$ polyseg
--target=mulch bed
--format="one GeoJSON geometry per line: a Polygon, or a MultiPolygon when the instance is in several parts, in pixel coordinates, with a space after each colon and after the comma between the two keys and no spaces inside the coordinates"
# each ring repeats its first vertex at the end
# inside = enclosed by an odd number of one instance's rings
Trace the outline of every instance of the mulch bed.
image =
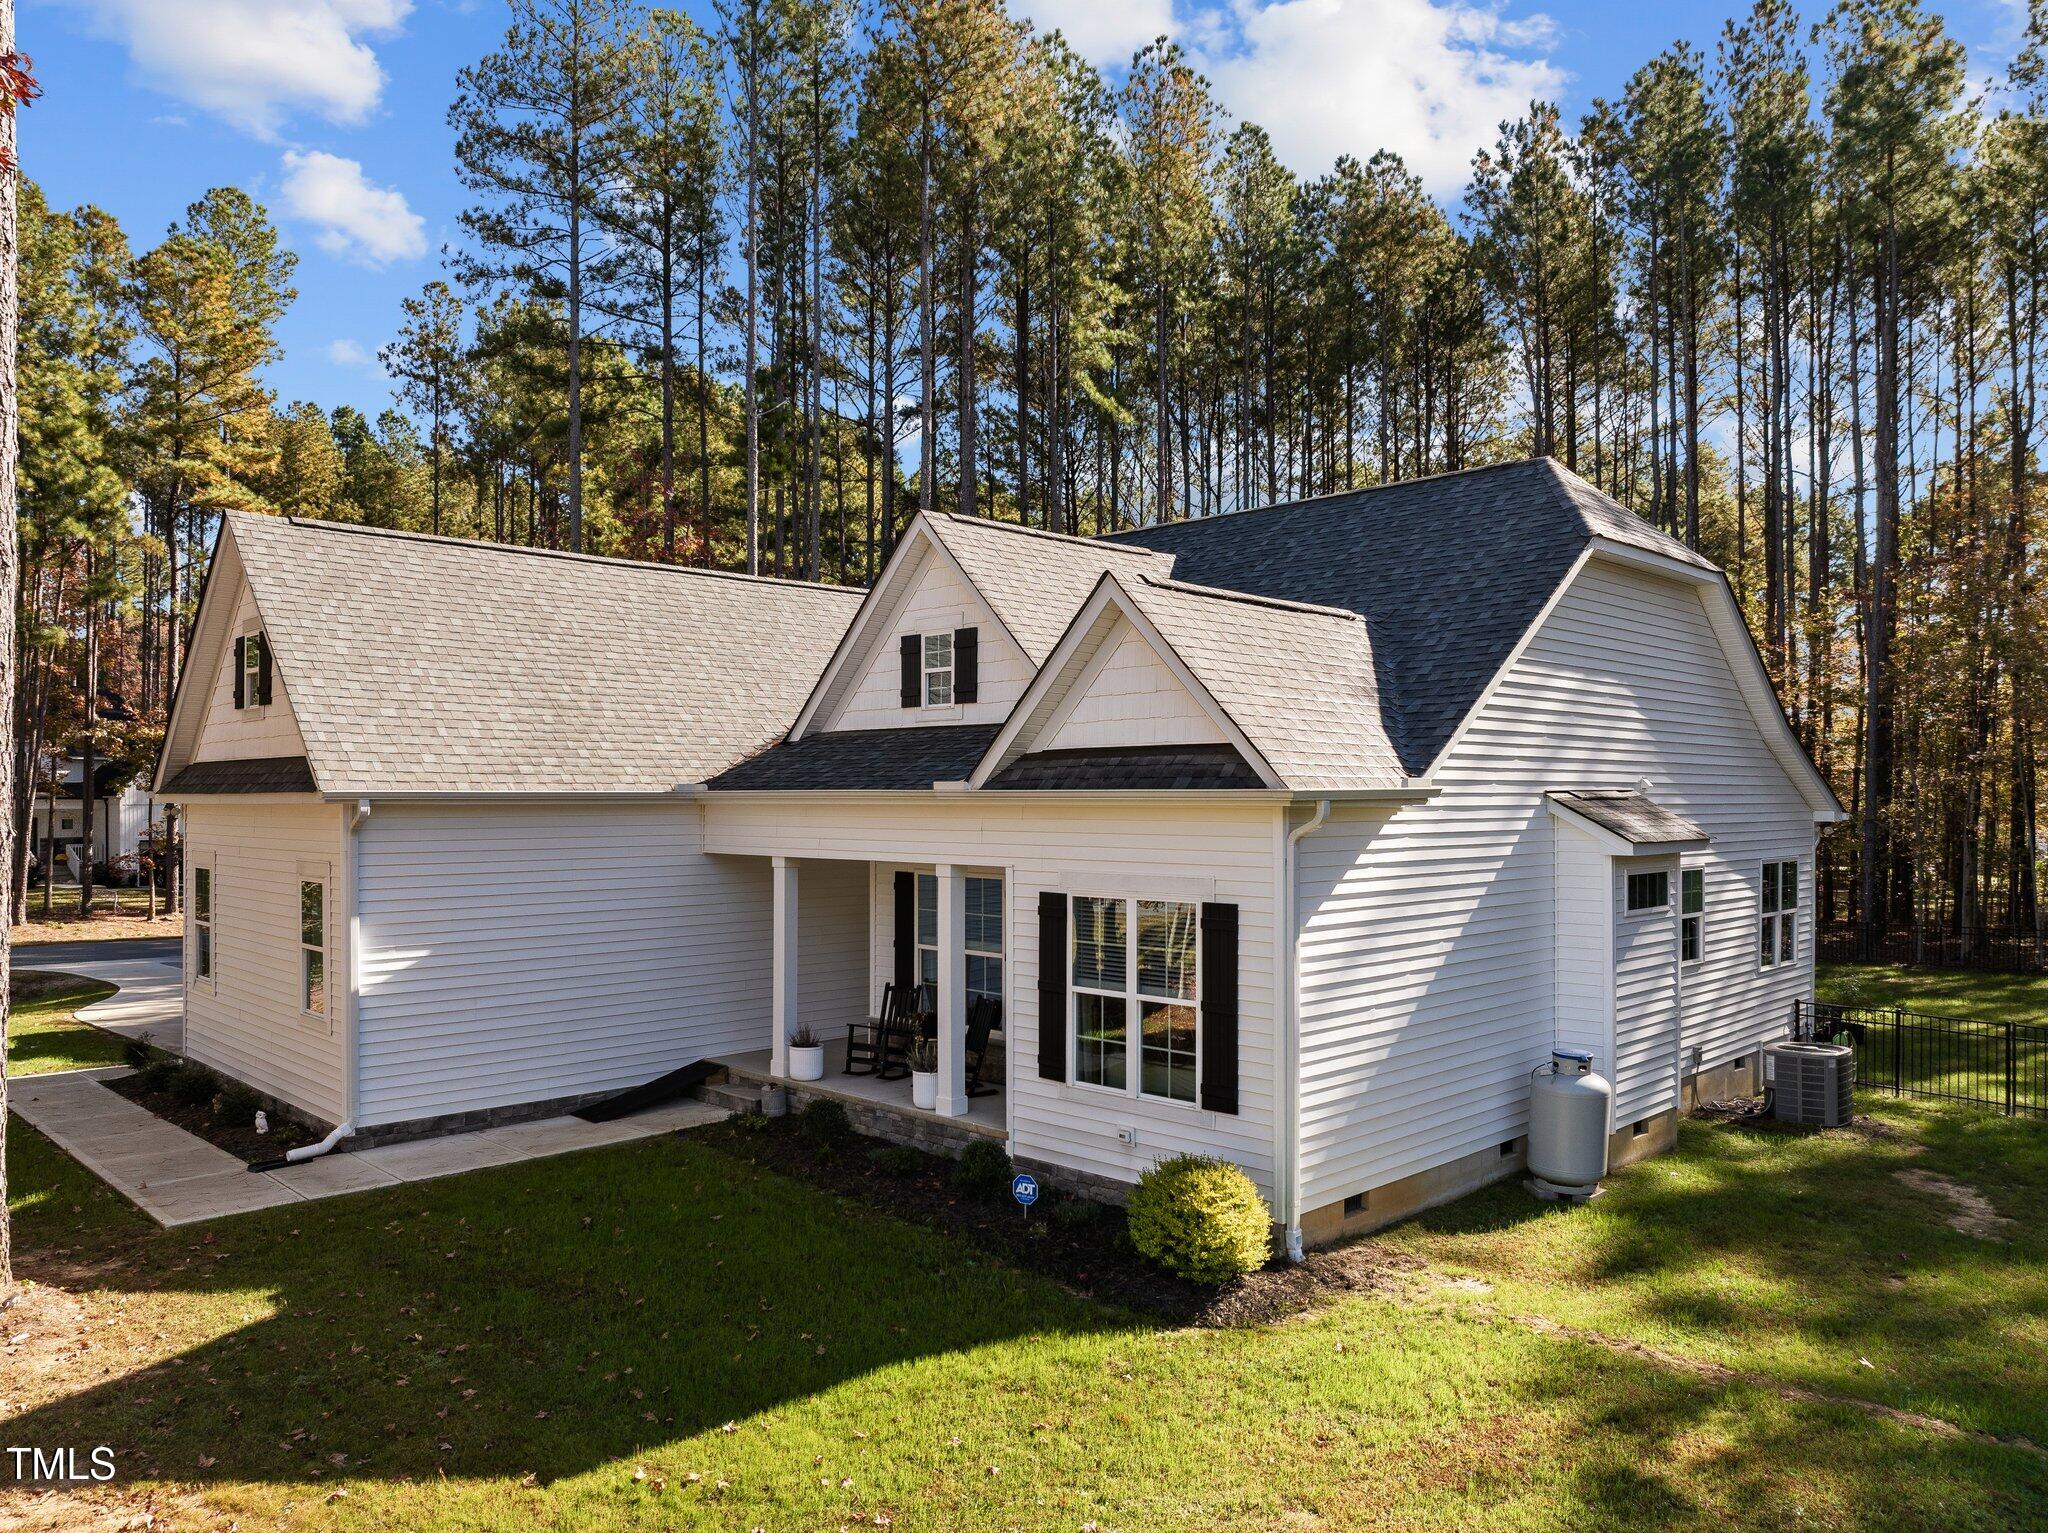
{"type": "Polygon", "coordinates": [[[1344,1293],[1395,1291],[1418,1262],[1366,1240],[1318,1251],[1297,1267],[1278,1258],[1267,1267],[1214,1289],[1187,1282],[1150,1263],[1129,1244],[1123,1210],[1078,1197],[1041,1181],[1041,1197],[1027,1216],[1010,1198],[976,1198],[954,1186],[954,1161],[856,1133],[838,1150],[823,1152],[800,1130],[796,1116],[774,1119],[745,1114],[686,1133],[686,1137],[753,1164],[865,1203],[901,1219],[946,1231],[1017,1267],[1043,1273],[1078,1293],[1184,1325],[1243,1328],[1271,1323],[1319,1306],[1344,1293]]]}
{"type": "Polygon", "coordinates": [[[148,1090],[141,1074],[132,1074],[102,1082],[110,1089],[162,1118],[251,1164],[281,1157],[287,1150],[317,1141],[318,1136],[299,1122],[274,1112],[269,1114],[270,1133],[256,1134],[252,1121],[228,1121],[217,1115],[212,1102],[190,1105],[165,1090],[148,1090]]]}

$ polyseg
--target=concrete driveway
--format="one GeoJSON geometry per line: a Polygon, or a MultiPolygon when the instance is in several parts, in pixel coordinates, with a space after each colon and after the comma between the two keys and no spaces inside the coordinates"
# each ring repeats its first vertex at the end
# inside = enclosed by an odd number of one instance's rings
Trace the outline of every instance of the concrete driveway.
{"type": "Polygon", "coordinates": [[[80,1020],[132,1039],[146,1033],[153,1044],[177,1053],[183,1053],[183,992],[181,944],[175,939],[146,938],[115,941],[68,941],[15,947],[12,960],[17,969],[55,970],[119,986],[117,995],[79,1010],[80,1020]]]}

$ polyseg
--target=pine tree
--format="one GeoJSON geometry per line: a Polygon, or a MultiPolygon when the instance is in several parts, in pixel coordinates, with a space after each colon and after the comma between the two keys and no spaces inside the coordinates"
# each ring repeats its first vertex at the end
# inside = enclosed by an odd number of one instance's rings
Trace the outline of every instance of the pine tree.
{"type": "Polygon", "coordinates": [[[431,468],[430,530],[437,535],[442,531],[442,464],[448,426],[463,384],[462,302],[445,281],[429,282],[420,295],[401,301],[405,317],[395,341],[380,350],[379,356],[388,373],[399,383],[399,397],[405,404],[424,415],[428,421],[431,468]]]}
{"type": "Polygon", "coordinates": [[[472,285],[511,284],[525,294],[566,308],[568,546],[580,551],[583,536],[584,318],[588,282],[597,265],[595,214],[604,193],[620,173],[629,139],[621,131],[631,76],[631,53],[625,38],[626,0],[510,0],[513,17],[500,49],[462,71],[447,121],[457,134],[456,157],[460,180],[483,201],[461,215],[475,246],[458,261],[459,274],[472,285]]]}

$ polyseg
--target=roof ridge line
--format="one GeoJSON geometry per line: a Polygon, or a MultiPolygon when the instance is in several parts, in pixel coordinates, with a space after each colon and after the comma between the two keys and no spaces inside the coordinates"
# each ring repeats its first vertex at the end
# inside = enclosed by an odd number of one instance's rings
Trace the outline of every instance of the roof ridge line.
{"type": "MultiPolygon", "coordinates": [[[[1031,527],[990,517],[970,516],[948,511],[935,511],[928,514],[934,518],[979,527],[992,528],[1058,542],[1100,549],[1118,534],[1084,536],[1031,527]]],[[[1155,559],[1170,557],[1155,550],[1115,547],[1114,551],[1120,554],[1140,553],[1155,559]]]]}
{"type": "Polygon", "coordinates": [[[1139,572],[1137,578],[1144,583],[1166,590],[1175,590],[1205,598],[1234,601],[1273,609],[1328,616],[1348,621],[1363,621],[1362,614],[1350,609],[1296,601],[1223,587],[1212,586],[1139,572]]]}
{"type": "Polygon", "coordinates": [[[1168,522],[1129,528],[1099,535],[1099,541],[1114,541],[1169,527],[1212,522],[1266,512],[1296,509],[1342,498],[1352,498],[1454,478],[1497,472],[1507,469],[1556,462],[1554,458],[1545,455],[1508,460],[1328,492],[1318,495],[1237,508],[1168,522]]]}
{"type": "Polygon", "coordinates": [[[723,570],[554,549],[536,548],[482,539],[470,539],[395,528],[383,528],[294,515],[270,516],[258,512],[232,513],[263,521],[279,521],[311,531],[349,534],[406,541],[465,550],[535,557],[618,568],[646,570],[719,579],[810,592],[845,594],[864,600],[866,588],[723,570]]]}

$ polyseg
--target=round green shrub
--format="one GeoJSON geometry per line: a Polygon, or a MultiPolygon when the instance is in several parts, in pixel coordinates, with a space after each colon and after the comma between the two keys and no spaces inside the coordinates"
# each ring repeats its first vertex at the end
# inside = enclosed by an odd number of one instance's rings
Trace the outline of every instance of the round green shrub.
{"type": "Polygon", "coordinates": [[[1001,1146],[989,1140],[975,1140],[964,1149],[952,1173],[952,1185],[962,1194],[985,1201],[992,1201],[1009,1194],[1013,1174],[1011,1158],[1001,1146]]]}
{"type": "Polygon", "coordinates": [[[216,1113],[225,1122],[238,1123],[246,1127],[252,1124],[255,1115],[262,1106],[262,1100],[252,1088],[238,1082],[228,1082],[221,1088],[216,1104],[216,1113]]]}
{"type": "Polygon", "coordinates": [[[202,1065],[188,1062],[179,1067],[169,1083],[170,1094],[178,1101],[189,1106],[200,1106],[210,1102],[220,1089],[220,1081],[211,1070],[202,1065]]]}
{"type": "Polygon", "coordinates": [[[150,1043],[150,1035],[146,1032],[126,1041],[123,1046],[123,1061],[130,1068],[141,1073],[157,1056],[157,1052],[150,1043]]]}
{"type": "Polygon", "coordinates": [[[137,1071],[144,1090],[152,1092],[166,1091],[182,1067],[180,1061],[173,1056],[165,1055],[150,1060],[137,1071]]]}
{"type": "Polygon", "coordinates": [[[1217,1285],[1263,1266],[1269,1254],[1270,1212],[1249,1177],[1235,1164],[1207,1157],[1184,1155],[1164,1160],[1140,1176],[1127,1201],[1128,1232],[1138,1252],[1174,1273],[1198,1283],[1217,1285]]]}
{"type": "Polygon", "coordinates": [[[846,1147],[853,1138],[854,1131],[844,1107],[837,1101],[827,1098],[817,1098],[804,1107],[799,1116],[799,1130],[805,1141],[814,1152],[829,1156],[846,1147]]]}

